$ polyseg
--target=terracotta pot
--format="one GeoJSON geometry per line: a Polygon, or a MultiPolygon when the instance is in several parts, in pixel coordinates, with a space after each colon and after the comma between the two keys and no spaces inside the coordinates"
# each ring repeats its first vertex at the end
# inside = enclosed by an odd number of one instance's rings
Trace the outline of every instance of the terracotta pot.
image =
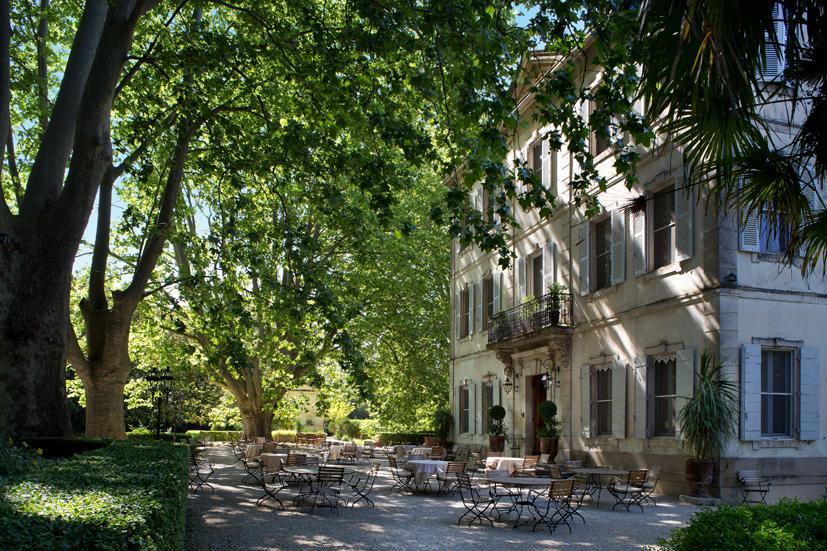
{"type": "Polygon", "coordinates": [[[499,436],[489,435],[489,450],[493,452],[503,452],[505,445],[505,436],[499,436]]]}
{"type": "Polygon", "coordinates": [[[711,460],[700,460],[690,459],[686,461],[686,477],[689,487],[690,495],[698,497],[708,497],[707,489],[712,483],[714,472],[715,462],[711,460]]]}
{"type": "Polygon", "coordinates": [[[550,437],[539,437],[540,454],[549,454],[549,463],[553,463],[556,456],[558,452],[559,446],[559,439],[550,437]]]}

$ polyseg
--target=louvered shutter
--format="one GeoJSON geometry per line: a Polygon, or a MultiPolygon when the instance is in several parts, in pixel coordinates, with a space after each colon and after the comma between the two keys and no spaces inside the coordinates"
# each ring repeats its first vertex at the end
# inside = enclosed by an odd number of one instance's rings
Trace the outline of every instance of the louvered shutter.
{"type": "Polygon", "coordinates": [[[634,407],[634,436],[638,439],[647,439],[647,384],[647,359],[644,357],[634,359],[635,364],[634,391],[635,400],[634,407]]]}
{"type": "Polygon", "coordinates": [[[497,405],[502,405],[502,390],[501,383],[499,380],[495,383],[494,390],[494,403],[497,405]]]}
{"type": "Polygon", "coordinates": [[[475,330],[478,332],[483,330],[483,300],[482,285],[481,281],[474,284],[475,292],[475,330]]]}
{"type": "Polygon", "coordinates": [[[501,270],[496,270],[492,275],[492,288],[493,310],[494,314],[498,313],[501,309],[501,294],[502,272],[501,270]]]}
{"type": "Polygon", "coordinates": [[[739,223],[739,250],[749,252],[760,252],[760,230],[757,212],[754,211],[747,215],[742,214],[739,223]]]}
{"type": "Polygon", "coordinates": [[[468,296],[467,305],[468,307],[464,314],[466,317],[467,328],[468,330],[464,336],[468,336],[472,335],[473,331],[473,327],[474,303],[473,301],[474,297],[474,283],[466,283],[466,289],[468,296]]]}
{"type": "Polygon", "coordinates": [[[454,386],[454,430],[455,436],[461,434],[461,417],[462,413],[461,406],[461,385],[454,386]]]}
{"type": "Polygon", "coordinates": [[[483,191],[479,190],[473,193],[473,203],[474,209],[481,213],[483,213],[482,199],[482,195],[483,191]]]}
{"type": "Polygon", "coordinates": [[[611,407],[612,411],[611,423],[612,436],[616,438],[625,438],[626,434],[626,364],[619,360],[614,360],[613,363],[611,373],[612,392],[611,397],[611,407]]]}
{"type": "Polygon", "coordinates": [[[786,44],[786,25],[784,21],[784,11],[781,3],[775,3],[773,7],[772,14],[776,36],[777,44],[774,44],[767,33],[765,33],[765,63],[761,75],[764,80],[771,81],[781,76],[785,67],[784,51],[786,44]]]}
{"type": "Polygon", "coordinates": [[[549,286],[556,281],[555,249],[556,245],[553,241],[548,241],[543,250],[543,284],[544,288],[541,294],[548,293],[549,286]]]}
{"type": "Polygon", "coordinates": [[[743,344],[741,351],[741,440],[759,440],[761,435],[761,345],[743,344]]]}
{"type": "Polygon", "coordinates": [[[518,303],[522,303],[523,300],[526,296],[527,292],[526,277],[527,279],[526,266],[526,259],[527,258],[523,257],[518,258],[516,267],[517,269],[518,291],[518,303]]]}
{"type": "Polygon", "coordinates": [[[580,386],[581,406],[581,430],[583,437],[588,438],[592,437],[591,422],[591,365],[585,364],[581,366],[580,386]]]}
{"type": "MultiPolygon", "coordinates": [[[[676,417],[687,402],[694,394],[694,349],[677,350],[676,357],[676,392],[677,396],[675,406],[676,417]]],[[[679,423],[676,424],[676,437],[680,438],[680,432],[681,428],[679,423]]]]}
{"type": "Polygon", "coordinates": [[[469,415],[471,419],[469,423],[469,432],[473,434],[477,434],[480,426],[481,426],[481,418],[479,410],[479,404],[481,403],[479,400],[479,383],[472,383],[469,387],[469,415]]]}
{"type": "Polygon", "coordinates": [[[587,295],[590,290],[590,267],[589,263],[590,253],[590,222],[587,220],[580,224],[579,235],[579,273],[580,295],[587,295]]]}
{"type": "Polygon", "coordinates": [[[634,211],[631,215],[633,248],[633,272],[636,277],[647,272],[646,255],[646,213],[645,208],[634,211]]]}
{"type": "Polygon", "coordinates": [[[580,113],[587,131],[585,142],[585,150],[588,152],[591,148],[591,131],[589,127],[590,111],[590,100],[582,100],[580,106],[580,113]]]}
{"type": "Polygon", "coordinates": [[[485,383],[474,383],[472,392],[470,393],[474,395],[474,409],[470,410],[474,412],[474,427],[473,434],[483,434],[482,425],[482,385],[485,383]]]}
{"type": "Polygon", "coordinates": [[[799,439],[804,440],[819,440],[820,436],[820,364],[819,349],[811,347],[801,347],[800,354],[800,420],[799,439]]]}
{"type": "Polygon", "coordinates": [[[544,139],[542,142],[541,171],[541,186],[547,190],[551,188],[551,159],[548,139],[544,139]]]}
{"type": "Polygon", "coordinates": [[[610,215],[611,233],[611,284],[617,284],[623,282],[625,278],[625,212],[621,209],[617,209],[612,211],[610,215]]]}
{"type": "Polygon", "coordinates": [[[454,299],[454,310],[455,314],[454,318],[455,332],[455,340],[458,341],[461,339],[461,290],[457,287],[455,291],[454,299]]]}
{"type": "Polygon", "coordinates": [[[675,190],[675,256],[678,261],[685,260],[693,256],[694,218],[694,203],[693,194],[690,188],[683,189],[683,183],[676,181],[675,190]]]}

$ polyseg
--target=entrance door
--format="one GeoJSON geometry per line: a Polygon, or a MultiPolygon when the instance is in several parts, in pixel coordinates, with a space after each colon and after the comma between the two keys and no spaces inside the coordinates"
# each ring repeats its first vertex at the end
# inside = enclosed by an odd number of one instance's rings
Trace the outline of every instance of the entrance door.
{"type": "Polygon", "coordinates": [[[539,414],[539,404],[546,399],[546,391],[543,385],[542,379],[542,375],[538,375],[531,377],[532,406],[533,432],[533,446],[531,454],[539,454],[540,447],[538,434],[543,425],[543,422],[539,414]]]}

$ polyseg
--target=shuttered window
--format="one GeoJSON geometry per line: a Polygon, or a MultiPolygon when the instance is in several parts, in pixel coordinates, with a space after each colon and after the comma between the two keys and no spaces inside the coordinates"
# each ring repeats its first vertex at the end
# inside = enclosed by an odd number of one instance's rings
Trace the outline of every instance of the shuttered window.
{"type": "Polygon", "coordinates": [[[489,418],[489,409],[495,404],[494,400],[495,392],[494,394],[495,383],[491,382],[483,382],[482,384],[481,401],[482,409],[481,413],[482,419],[480,434],[488,434],[489,418]]]}
{"type": "Polygon", "coordinates": [[[470,291],[468,285],[461,290],[460,295],[460,338],[466,337],[470,334],[471,320],[471,308],[470,291]]]}
{"type": "Polygon", "coordinates": [[[781,350],[763,349],[761,355],[761,437],[791,437],[794,417],[793,400],[794,350],[781,350]]]}
{"type": "Polygon", "coordinates": [[[612,373],[608,365],[593,369],[591,380],[592,385],[591,398],[591,411],[593,431],[593,435],[612,435],[612,373]]]}
{"type": "Polygon", "coordinates": [[[545,181],[546,177],[544,174],[543,153],[543,140],[538,140],[531,145],[531,167],[535,172],[537,180],[540,185],[545,181]]]}
{"type": "Polygon", "coordinates": [[[669,187],[655,194],[653,198],[653,228],[652,235],[653,267],[657,268],[671,264],[675,258],[675,201],[674,186],[669,187]]]}
{"type": "Polygon", "coordinates": [[[483,312],[483,319],[482,328],[487,328],[489,320],[491,319],[495,312],[494,307],[494,293],[493,295],[494,277],[492,274],[485,277],[482,282],[483,312]]]}
{"type": "Polygon", "coordinates": [[[543,284],[544,280],[544,269],[543,254],[541,253],[531,257],[531,294],[538,298],[544,294],[543,284]]]}
{"type": "Polygon", "coordinates": [[[652,436],[674,436],[676,424],[676,399],[677,395],[676,358],[672,356],[654,357],[651,367],[648,371],[653,412],[652,436]]]}
{"type": "Polygon", "coordinates": [[[594,256],[594,290],[602,289],[611,285],[612,265],[611,266],[612,243],[611,220],[608,218],[594,224],[594,241],[595,245],[594,256]]]}
{"type": "Polygon", "coordinates": [[[470,410],[469,411],[470,403],[470,389],[469,385],[461,385],[459,392],[459,418],[460,422],[459,433],[465,433],[469,432],[470,410]]]}

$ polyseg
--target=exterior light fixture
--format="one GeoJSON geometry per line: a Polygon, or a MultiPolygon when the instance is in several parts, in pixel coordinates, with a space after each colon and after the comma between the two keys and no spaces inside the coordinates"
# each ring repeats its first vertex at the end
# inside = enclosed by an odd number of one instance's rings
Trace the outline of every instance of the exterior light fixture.
{"type": "Polygon", "coordinates": [[[547,359],[543,361],[543,367],[545,371],[542,376],[542,383],[544,388],[547,389],[553,385],[559,388],[560,384],[560,369],[552,359],[547,359]]]}
{"type": "Polygon", "coordinates": [[[503,388],[507,396],[510,394],[513,386],[513,384],[511,380],[507,375],[506,378],[503,384],[503,388]]]}
{"type": "Polygon", "coordinates": [[[168,366],[163,372],[153,368],[145,379],[151,383],[151,387],[152,397],[156,407],[156,440],[160,438],[161,412],[162,402],[168,401],[171,388],[174,378],[168,366]]]}

